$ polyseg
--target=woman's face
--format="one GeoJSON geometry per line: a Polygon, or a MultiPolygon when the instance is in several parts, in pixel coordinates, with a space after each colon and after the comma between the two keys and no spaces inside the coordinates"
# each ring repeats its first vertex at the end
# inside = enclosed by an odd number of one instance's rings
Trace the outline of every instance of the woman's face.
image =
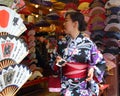
{"type": "Polygon", "coordinates": [[[74,23],[70,17],[70,15],[68,15],[65,17],[65,21],[63,25],[64,25],[64,30],[66,34],[71,34],[72,31],[73,33],[74,23]]]}

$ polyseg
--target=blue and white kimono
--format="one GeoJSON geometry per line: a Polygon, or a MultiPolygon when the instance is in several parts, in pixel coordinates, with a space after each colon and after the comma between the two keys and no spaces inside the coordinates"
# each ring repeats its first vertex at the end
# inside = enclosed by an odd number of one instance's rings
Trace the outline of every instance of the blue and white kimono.
{"type": "MultiPolygon", "coordinates": [[[[84,63],[89,65],[89,66],[88,70],[90,67],[94,67],[95,71],[94,72],[94,76],[96,78],[88,82],[86,82],[86,78],[88,77],[82,78],[70,78],[66,76],[62,73],[62,68],[57,68],[55,64],[52,63],[52,58],[51,60],[51,64],[52,68],[56,70],[60,70],[62,75],[61,78],[61,93],[60,91],[61,96],[98,96],[99,92],[99,88],[98,83],[102,82],[103,77],[105,72],[105,62],[102,55],[98,50],[96,45],[87,37],[85,37],[81,34],[79,34],[77,38],[73,39],[69,37],[69,38],[66,39],[66,43],[65,40],[64,40],[63,44],[62,41],[59,41],[58,44],[58,50],[59,48],[64,46],[65,47],[61,49],[63,50],[59,50],[62,54],[61,53],[62,58],[66,60],[67,62],[71,62],[84,63]]],[[[60,53],[59,51],[58,53],[60,53]]]]}

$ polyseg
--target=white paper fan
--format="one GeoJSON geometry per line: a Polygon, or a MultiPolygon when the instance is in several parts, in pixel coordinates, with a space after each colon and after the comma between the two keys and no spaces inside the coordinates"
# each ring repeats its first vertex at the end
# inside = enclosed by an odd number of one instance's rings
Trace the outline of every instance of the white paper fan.
{"type": "Polygon", "coordinates": [[[0,0],[0,4],[3,5],[7,5],[5,6],[11,7],[13,5],[14,1],[15,0],[0,0]]]}
{"type": "Polygon", "coordinates": [[[20,64],[13,64],[15,65],[11,65],[5,68],[0,71],[0,79],[1,77],[0,82],[0,96],[14,96],[23,85],[30,77],[32,74],[32,73],[29,68],[24,65],[20,64]]]}
{"type": "Polygon", "coordinates": [[[0,56],[0,60],[3,60],[8,58],[13,60],[18,64],[28,55],[29,51],[26,44],[23,39],[21,39],[15,36],[8,34],[10,35],[6,35],[0,36],[0,54],[1,52],[0,56]]]}
{"type": "Polygon", "coordinates": [[[0,32],[6,32],[12,35],[19,36],[26,30],[26,26],[24,25],[23,20],[20,16],[16,11],[9,8],[10,7],[0,6],[0,32]]]}

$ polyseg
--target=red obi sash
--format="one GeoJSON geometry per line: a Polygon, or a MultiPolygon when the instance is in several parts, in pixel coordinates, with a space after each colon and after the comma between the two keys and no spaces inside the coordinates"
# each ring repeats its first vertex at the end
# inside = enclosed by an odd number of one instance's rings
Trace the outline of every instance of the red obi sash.
{"type": "Polygon", "coordinates": [[[63,75],[69,78],[83,78],[87,77],[88,64],[83,63],[79,63],[72,62],[68,63],[63,67],[63,75]]]}

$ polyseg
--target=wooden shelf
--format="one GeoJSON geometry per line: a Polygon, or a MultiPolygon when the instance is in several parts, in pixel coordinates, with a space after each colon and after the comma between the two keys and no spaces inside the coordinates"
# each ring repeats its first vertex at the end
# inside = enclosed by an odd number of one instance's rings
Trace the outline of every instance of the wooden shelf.
{"type": "Polygon", "coordinates": [[[22,88],[28,87],[34,85],[39,84],[39,83],[48,81],[48,77],[43,77],[41,78],[40,78],[26,82],[23,86],[22,88]]]}

